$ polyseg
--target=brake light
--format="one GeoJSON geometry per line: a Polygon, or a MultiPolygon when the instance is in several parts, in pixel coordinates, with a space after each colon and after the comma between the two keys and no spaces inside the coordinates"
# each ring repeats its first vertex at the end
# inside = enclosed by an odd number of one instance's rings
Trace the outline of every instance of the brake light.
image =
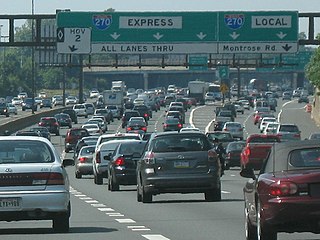
{"type": "Polygon", "coordinates": [[[182,128],[182,124],[178,124],[178,127],[181,128],[182,128]]]}
{"type": "Polygon", "coordinates": [[[101,163],[100,151],[97,151],[96,154],[96,163],[101,163]]]}
{"type": "Polygon", "coordinates": [[[125,165],[125,158],[123,157],[119,157],[115,160],[114,164],[115,163],[116,164],[114,165],[121,166],[125,165]]]}
{"type": "Polygon", "coordinates": [[[47,183],[47,185],[63,185],[65,184],[63,175],[60,173],[50,173],[47,183]]]}
{"type": "Polygon", "coordinates": [[[162,125],[165,127],[166,127],[169,125],[167,124],[162,125]]]}
{"type": "Polygon", "coordinates": [[[82,163],[86,162],[88,158],[84,157],[80,157],[79,160],[80,163],[82,163]]]}
{"type": "Polygon", "coordinates": [[[45,123],[41,122],[37,125],[42,126],[44,126],[44,124],[45,123]]]}
{"type": "Polygon", "coordinates": [[[129,127],[128,126],[127,131],[131,131],[132,129],[133,128],[129,127]]]}
{"type": "Polygon", "coordinates": [[[294,137],[300,137],[300,134],[298,133],[299,134],[295,134],[294,137]]]}
{"type": "Polygon", "coordinates": [[[244,155],[248,156],[252,153],[251,152],[250,148],[246,148],[244,151],[244,155]]]}
{"type": "Polygon", "coordinates": [[[146,113],[145,112],[144,117],[148,117],[148,114],[146,113]]]}
{"type": "Polygon", "coordinates": [[[280,180],[276,182],[271,184],[270,187],[270,194],[273,196],[285,196],[292,195],[296,194],[298,190],[298,186],[294,183],[290,182],[281,182],[280,180]]]}
{"type": "Polygon", "coordinates": [[[146,127],[142,127],[141,129],[146,132],[147,130],[147,128],[146,127]]]}
{"type": "Polygon", "coordinates": [[[228,129],[226,128],[223,129],[224,131],[228,131],[228,129]]]}
{"type": "Polygon", "coordinates": [[[211,150],[209,150],[208,153],[208,161],[211,161],[217,159],[218,156],[216,152],[211,150]]]}
{"type": "Polygon", "coordinates": [[[144,162],[147,164],[155,164],[155,160],[154,153],[152,152],[147,152],[144,158],[144,162]]]}

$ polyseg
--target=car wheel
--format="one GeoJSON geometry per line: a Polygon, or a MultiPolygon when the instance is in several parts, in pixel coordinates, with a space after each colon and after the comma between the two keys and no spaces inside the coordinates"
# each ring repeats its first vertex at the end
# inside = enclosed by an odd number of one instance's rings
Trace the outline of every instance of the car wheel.
{"type": "Polygon", "coordinates": [[[108,184],[109,182],[110,191],[119,191],[120,188],[119,185],[116,180],[112,174],[112,172],[109,176],[108,181],[109,179],[108,184]]]}
{"type": "Polygon", "coordinates": [[[260,208],[261,210],[260,204],[258,201],[257,208],[257,239],[260,240],[277,240],[277,232],[272,229],[272,227],[266,225],[268,224],[264,223],[264,225],[261,221],[261,213],[260,208]]]}
{"type": "Polygon", "coordinates": [[[103,183],[103,176],[100,174],[96,174],[98,175],[94,175],[94,183],[98,185],[102,185],[103,183]]]}
{"type": "Polygon", "coordinates": [[[143,185],[142,187],[142,196],[141,194],[142,202],[145,203],[151,203],[152,201],[152,194],[145,192],[143,185]]]}
{"type": "Polygon", "coordinates": [[[56,132],[56,136],[59,136],[61,134],[58,132],[56,132]]]}
{"type": "Polygon", "coordinates": [[[216,202],[221,201],[221,189],[219,188],[217,189],[213,189],[209,190],[204,193],[205,196],[205,200],[208,202],[216,202]]]}
{"type": "Polygon", "coordinates": [[[82,178],[82,174],[81,173],[77,171],[75,174],[75,176],[77,179],[81,179],[82,178]]]}
{"type": "Polygon", "coordinates": [[[257,238],[257,230],[251,223],[249,217],[249,211],[245,205],[244,209],[245,217],[245,232],[246,240],[256,240],[257,238]]]}
{"type": "Polygon", "coordinates": [[[54,231],[54,232],[65,233],[69,232],[70,226],[69,222],[70,214],[70,205],[69,203],[68,211],[60,214],[54,217],[52,226],[54,231]]]}
{"type": "Polygon", "coordinates": [[[65,148],[65,152],[68,153],[69,153],[69,149],[67,148],[65,148]]]}

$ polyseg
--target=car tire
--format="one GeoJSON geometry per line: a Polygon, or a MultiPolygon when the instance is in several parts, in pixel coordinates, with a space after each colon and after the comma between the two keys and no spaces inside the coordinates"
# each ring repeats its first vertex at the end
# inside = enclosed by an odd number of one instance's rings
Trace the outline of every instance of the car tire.
{"type": "Polygon", "coordinates": [[[151,203],[152,201],[152,196],[153,198],[152,194],[146,192],[142,186],[142,196],[141,194],[142,202],[145,203],[151,203]]]}
{"type": "Polygon", "coordinates": [[[251,222],[250,223],[249,215],[249,211],[247,207],[245,206],[244,210],[245,216],[245,232],[246,240],[256,240],[257,238],[257,228],[253,226],[251,222]]]}
{"type": "Polygon", "coordinates": [[[217,189],[213,189],[209,190],[204,193],[205,196],[205,200],[208,202],[216,202],[221,201],[221,189],[219,188],[217,189]]]}
{"type": "Polygon", "coordinates": [[[103,176],[100,174],[96,174],[98,175],[94,175],[94,183],[98,185],[102,185],[103,183],[103,176]]]}
{"type": "Polygon", "coordinates": [[[110,173],[108,180],[108,185],[110,186],[108,186],[110,189],[110,191],[119,191],[120,189],[119,182],[118,184],[112,173],[110,173]]]}
{"type": "Polygon", "coordinates": [[[59,136],[61,134],[58,132],[56,132],[56,136],[59,136]]]}
{"type": "Polygon", "coordinates": [[[65,233],[69,232],[70,226],[69,220],[70,216],[70,211],[71,211],[70,207],[70,203],[68,207],[68,212],[65,212],[58,215],[54,217],[54,218],[52,221],[52,225],[54,232],[61,233],[65,233]]]}
{"type": "Polygon", "coordinates": [[[273,227],[268,226],[266,223],[262,224],[261,221],[261,214],[260,210],[261,210],[260,204],[258,201],[257,208],[257,215],[256,213],[257,219],[257,239],[262,240],[277,240],[277,233],[276,231],[271,228],[273,227]]]}
{"type": "Polygon", "coordinates": [[[75,175],[75,176],[77,179],[81,179],[82,178],[82,174],[80,172],[76,172],[75,175]]]}

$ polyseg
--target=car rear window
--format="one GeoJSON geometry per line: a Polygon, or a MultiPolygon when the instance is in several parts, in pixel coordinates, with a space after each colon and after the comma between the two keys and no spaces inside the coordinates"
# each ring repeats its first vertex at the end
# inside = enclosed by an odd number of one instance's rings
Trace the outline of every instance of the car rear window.
{"type": "Polygon", "coordinates": [[[49,147],[46,143],[40,141],[12,140],[2,140],[0,144],[0,164],[9,164],[7,163],[13,164],[34,163],[38,163],[53,162],[54,160],[53,154],[49,147]]]}
{"type": "Polygon", "coordinates": [[[151,144],[151,148],[152,152],[173,152],[194,151],[207,151],[211,149],[212,147],[208,140],[205,136],[187,134],[189,135],[174,135],[159,137],[154,139],[151,144]]]}
{"type": "Polygon", "coordinates": [[[280,125],[279,131],[288,132],[298,132],[299,130],[297,126],[293,125],[280,125]]]}
{"type": "Polygon", "coordinates": [[[279,138],[275,137],[255,137],[251,139],[250,142],[251,143],[266,143],[279,142],[279,138]]]}
{"type": "Polygon", "coordinates": [[[295,150],[290,153],[289,159],[289,163],[294,167],[301,168],[306,167],[320,167],[320,148],[309,148],[307,149],[303,149],[295,150]]]}

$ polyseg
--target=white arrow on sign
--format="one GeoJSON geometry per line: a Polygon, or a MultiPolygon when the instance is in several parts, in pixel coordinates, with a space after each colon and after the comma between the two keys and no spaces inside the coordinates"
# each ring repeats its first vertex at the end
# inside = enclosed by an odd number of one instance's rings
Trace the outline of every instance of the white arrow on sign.
{"type": "Polygon", "coordinates": [[[153,35],[153,37],[157,39],[158,40],[159,40],[165,35],[161,35],[158,31],[158,33],[153,35]]]}
{"type": "Polygon", "coordinates": [[[286,34],[281,31],[280,33],[276,34],[280,39],[283,39],[288,35],[286,34]]]}
{"type": "Polygon", "coordinates": [[[229,34],[230,38],[231,36],[233,40],[235,40],[241,35],[236,33],[236,32],[231,33],[233,34],[229,34]]]}
{"type": "Polygon", "coordinates": [[[114,34],[110,34],[110,35],[113,39],[117,40],[121,35],[116,32],[112,33],[114,34]]]}
{"type": "Polygon", "coordinates": [[[201,33],[197,34],[197,37],[201,40],[202,40],[208,35],[203,33],[204,32],[199,32],[201,33]]]}

